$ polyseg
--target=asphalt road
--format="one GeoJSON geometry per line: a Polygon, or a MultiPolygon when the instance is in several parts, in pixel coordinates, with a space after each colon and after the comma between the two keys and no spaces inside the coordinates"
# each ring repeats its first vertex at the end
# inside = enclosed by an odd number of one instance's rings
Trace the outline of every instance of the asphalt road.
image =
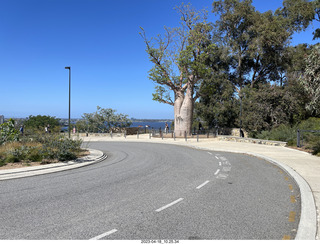
{"type": "Polygon", "coordinates": [[[149,240],[168,239],[172,240],[217,239],[294,239],[298,227],[301,203],[299,191],[293,179],[277,167],[263,160],[246,155],[200,150],[171,145],[125,142],[98,142],[87,145],[92,148],[104,151],[109,156],[106,160],[96,164],[73,170],[38,176],[0,182],[0,200],[1,204],[0,223],[0,239],[71,239],[75,240],[84,239],[121,239],[130,240],[134,239],[149,240]]]}

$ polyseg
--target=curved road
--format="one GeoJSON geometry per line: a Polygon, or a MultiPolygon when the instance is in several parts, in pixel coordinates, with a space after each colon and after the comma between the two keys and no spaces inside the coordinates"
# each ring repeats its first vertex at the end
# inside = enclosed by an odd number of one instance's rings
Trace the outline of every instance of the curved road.
{"type": "Polygon", "coordinates": [[[105,161],[85,167],[57,173],[0,182],[1,211],[0,216],[0,239],[128,239],[153,239],[187,240],[202,239],[294,239],[299,222],[300,208],[300,193],[293,179],[277,167],[263,160],[246,155],[200,150],[172,145],[125,142],[95,142],[87,146],[104,152],[109,156],[105,161]]]}

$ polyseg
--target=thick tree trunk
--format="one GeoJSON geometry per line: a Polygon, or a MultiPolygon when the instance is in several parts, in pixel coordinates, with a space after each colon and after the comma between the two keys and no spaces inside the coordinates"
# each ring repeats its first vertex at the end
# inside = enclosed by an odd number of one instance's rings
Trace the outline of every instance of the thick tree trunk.
{"type": "Polygon", "coordinates": [[[183,94],[183,92],[177,92],[176,95],[174,105],[174,114],[175,118],[174,123],[174,129],[176,136],[183,136],[185,132],[189,135],[191,134],[192,129],[193,115],[194,101],[193,97],[193,93],[191,89],[187,89],[186,95],[183,94]]]}

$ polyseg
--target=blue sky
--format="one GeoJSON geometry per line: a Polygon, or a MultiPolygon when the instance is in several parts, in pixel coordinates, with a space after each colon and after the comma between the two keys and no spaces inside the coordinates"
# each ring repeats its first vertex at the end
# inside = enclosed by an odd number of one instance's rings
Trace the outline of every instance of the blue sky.
{"type": "MultiPolygon", "coordinates": [[[[154,119],[159,118],[173,118],[173,106],[158,103],[152,100],[154,85],[148,78],[148,72],[152,67],[145,50],[145,45],[139,33],[141,25],[149,37],[162,33],[164,26],[175,27],[179,22],[179,16],[173,8],[184,1],[172,0],[19,0],[0,0],[0,113],[6,117],[26,117],[30,115],[48,115],[63,118],[68,118],[68,71],[63,67],[71,65],[71,102],[71,118],[80,118],[83,113],[90,113],[96,111],[97,106],[116,109],[118,113],[128,114],[129,117],[154,119]]],[[[274,10],[282,5],[282,0],[254,0],[253,4],[258,11],[274,10]]],[[[294,36],[291,44],[306,43],[312,43],[312,31],[320,26],[317,22],[305,32],[294,36]]],[[[190,0],[191,4],[198,9],[206,7],[211,13],[211,5],[213,1],[203,0],[190,0]]],[[[209,15],[214,18],[213,14],[209,15]]]]}

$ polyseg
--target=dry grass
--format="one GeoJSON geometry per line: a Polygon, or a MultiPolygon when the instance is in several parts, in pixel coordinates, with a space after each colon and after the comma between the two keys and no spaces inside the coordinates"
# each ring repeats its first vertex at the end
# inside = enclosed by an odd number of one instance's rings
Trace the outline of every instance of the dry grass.
{"type": "Polygon", "coordinates": [[[42,146],[42,144],[35,142],[25,142],[23,143],[15,141],[16,142],[9,142],[4,144],[0,146],[0,155],[5,153],[5,152],[19,148],[22,146],[33,147],[38,147],[42,146]]]}
{"type": "MultiPolygon", "coordinates": [[[[2,166],[0,166],[0,170],[11,169],[13,169],[25,167],[37,166],[45,164],[44,162],[16,162],[14,163],[8,163],[2,166]]],[[[90,151],[84,149],[77,153],[77,157],[79,158],[84,157],[90,155],[90,151]]],[[[8,147],[9,149],[11,148],[15,148],[19,147],[18,144],[16,145],[12,145],[12,147],[8,147]]],[[[35,146],[40,145],[35,143],[36,144],[27,144],[30,146],[35,146]]],[[[50,162],[45,162],[48,163],[56,163],[58,162],[53,160],[50,162]]],[[[2,146],[1,145],[0,150],[2,150],[2,146]]],[[[21,147],[21,144],[20,145],[21,147]]]]}

